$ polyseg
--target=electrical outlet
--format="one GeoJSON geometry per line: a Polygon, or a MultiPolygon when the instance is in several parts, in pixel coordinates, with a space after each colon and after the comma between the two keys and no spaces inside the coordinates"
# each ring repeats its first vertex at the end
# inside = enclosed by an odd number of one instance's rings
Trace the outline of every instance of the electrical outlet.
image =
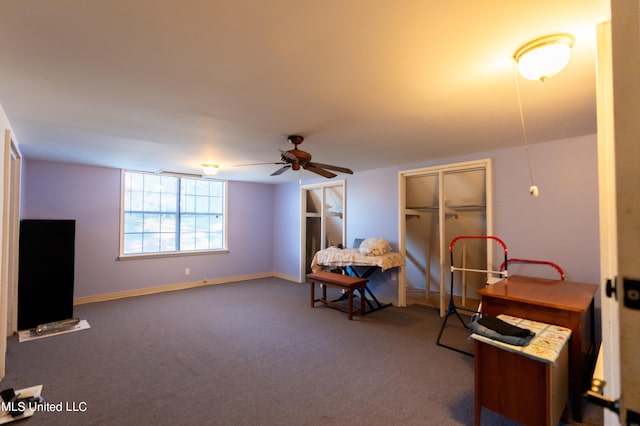
{"type": "Polygon", "coordinates": [[[191,272],[190,269],[191,268],[185,268],[185,272],[184,270],[185,276],[189,276],[191,272]]]}
{"type": "Polygon", "coordinates": [[[391,277],[392,281],[397,281],[397,273],[392,273],[391,277]]]}

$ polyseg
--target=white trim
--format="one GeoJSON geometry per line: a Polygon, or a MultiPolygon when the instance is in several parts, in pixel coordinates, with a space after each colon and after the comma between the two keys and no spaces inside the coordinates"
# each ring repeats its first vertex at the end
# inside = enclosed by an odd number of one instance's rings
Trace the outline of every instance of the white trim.
{"type": "Polygon", "coordinates": [[[4,378],[5,374],[5,357],[7,346],[7,340],[8,298],[9,276],[8,272],[9,264],[9,240],[7,237],[10,227],[9,219],[10,193],[10,148],[11,134],[9,129],[5,129],[4,134],[4,139],[2,147],[3,152],[1,157],[2,163],[0,167],[2,183],[2,198],[0,206],[1,217],[0,230],[0,239],[1,243],[0,248],[0,378],[4,378]]]}
{"type": "Polygon", "coordinates": [[[281,272],[272,272],[270,276],[282,279],[296,283],[306,283],[306,278],[301,280],[297,277],[292,275],[280,273],[281,272]]]}
{"type": "Polygon", "coordinates": [[[287,275],[274,272],[260,273],[236,276],[188,282],[177,283],[138,289],[134,289],[88,296],[78,297],[74,298],[74,305],[78,305],[119,299],[182,290],[193,288],[257,279],[273,277],[284,279],[290,281],[297,282],[296,278],[287,275]]]}
{"type": "MultiPolygon", "coordinates": [[[[403,259],[406,259],[406,249],[405,245],[406,231],[406,217],[405,213],[406,207],[406,177],[402,171],[398,171],[398,234],[399,238],[398,245],[398,251],[401,255],[403,259]]],[[[400,307],[407,307],[406,296],[406,280],[405,267],[401,266],[399,269],[398,279],[397,304],[400,307]]]]}
{"type": "Polygon", "coordinates": [[[299,228],[299,245],[298,249],[299,257],[298,281],[302,281],[304,276],[306,276],[305,272],[306,270],[305,266],[306,256],[306,203],[306,194],[303,189],[306,185],[304,186],[300,186],[299,193],[300,202],[299,203],[299,215],[300,219],[299,228]]]}
{"type": "Polygon", "coordinates": [[[20,173],[21,157],[17,146],[13,141],[11,130],[5,128],[0,168],[2,184],[2,197],[0,205],[1,218],[0,229],[0,292],[0,381],[5,375],[5,358],[7,343],[7,336],[13,333],[17,320],[17,293],[18,261],[18,240],[20,185],[20,173]]]}
{"type": "Polygon", "coordinates": [[[12,137],[10,151],[10,191],[9,195],[10,199],[8,210],[10,223],[7,237],[9,258],[8,272],[9,276],[7,301],[8,305],[7,312],[7,334],[17,333],[18,280],[19,254],[20,205],[20,195],[22,167],[22,157],[18,147],[12,137]]]}
{"type": "Polygon", "coordinates": [[[118,256],[117,260],[121,261],[146,259],[155,258],[172,257],[189,256],[206,255],[225,254],[229,253],[229,249],[218,249],[216,250],[185,251],[176,252],[178,251],[164,252],[150,253],[138,254],[122,255],[118,256]]]}
{"type": "Polygon", "coordinates": [[[484,167],[488,164],[491,164],[491,158],[485,158],[476,160],[454,163],[432,166],[421,168],[411,169],[397,172],[401,176],[415,176],[442,171],[443,172],[447,172],[459,170],[464,170],[475,167],[484,167]]]}
{"type": "Polygon", "coordinates": [[[228,228],[229,224],[228,203],[229,205],[228,198],[228,181],[223,179],[223,187],[224,195],[223,204],[224,224],[223,247],[224,250],[228,250],[228,233],[229,235],[228,228]]]}
{"type": "MultiPolygon", "coordinates": [[[[446,236],[444,202],[444,176],[445,170],[441,169],[437,170],[438,176],[438,197],[439,201],[438,218],[440,242],[439,247],[439,265],[440,277],[439,296],[440,316],[445,316],[447,308],[446,285],[446,270],[445,266],[447,257],[447,241],[445,240],[446,236]]],[[[426,273],[430,273],[430,271],[425,271],[426,273]]],[[[457,170],[457,167],[452,170],[457,170]]]]}
{"type": "MultiPolygon", "coordinates": [[[[604,387],[603,394],[607,397],[615,399],[621,395],[620,338],[619,307],[617,300],[607,297],[605,282],[609,279],[615,280],[618,273],[618,257],[616,183],[616,174],[614,120],[613,112],[614,108],[613,90],[611,34],[611,20],[596,26],[597,44],[597,73],[596,86],[597,108],[597,135],[599,191],[600,271],[600,302],[602,342],[601,346],[604,387]]],[[[619,424],[619,417],[608,410],[604,410],[604,425],[619,424]]]]}
{"type": "Polygon", "coordinates": [[[124,185],[125,173],[127,170],[121,169],[120,177],[120,204],[119,208],[120,212],[119,240],[118,258],[123,255],[124,248],[124,193],[125,193],[124,189],[124,185]]]}

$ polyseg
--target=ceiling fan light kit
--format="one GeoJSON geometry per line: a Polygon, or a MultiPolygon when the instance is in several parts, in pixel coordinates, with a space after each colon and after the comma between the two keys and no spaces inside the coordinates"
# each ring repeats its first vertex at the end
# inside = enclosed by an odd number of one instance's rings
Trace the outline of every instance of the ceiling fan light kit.
{"type": "Polygon", "coordinates": [[[526,79],[544,81],[561,71],[567,64],[570,58],[571,53],[571,49],[575,40],[573,35],[563,33],[550,35],[538,38],[529,42],[522,46],[515,52],[514,57],[521,75],[526,79]]]}
{"type": "Polygon", "coordinates": [[[204,175],[209,176],[213,176],[217,174],[218,172],[218,165],[212,164],[202,164],[202,170],[204,175]]]}

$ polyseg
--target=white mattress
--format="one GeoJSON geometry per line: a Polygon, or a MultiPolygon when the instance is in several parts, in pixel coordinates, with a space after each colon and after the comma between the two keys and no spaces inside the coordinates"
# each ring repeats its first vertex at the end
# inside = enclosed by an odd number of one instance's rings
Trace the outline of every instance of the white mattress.
{"type": "Polygon", "coordinates": [[[336,267],[349,266],[376,266],[380,267],[382,271],[391,268],[405,265],[405,261],[402,255],[396,252],[392,252],[379,256],[366,256],[361,254],[358,248],[352,248],[340,249],[335,247],[331,247],[324,250],[318,251],[314,256],[311,265],[312,272],[318,272],[322,270],[324,266],[336,267]]]}

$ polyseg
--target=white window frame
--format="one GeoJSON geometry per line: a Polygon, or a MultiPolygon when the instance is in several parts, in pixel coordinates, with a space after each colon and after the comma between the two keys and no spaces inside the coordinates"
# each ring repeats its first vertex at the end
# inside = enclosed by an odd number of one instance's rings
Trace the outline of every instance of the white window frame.
{"type": "MultiPolygon", "coordinates": [[[[119,260],[147,258],[164,257],[211,254],[228,252],[228,182],[225,180],[206,178],[200,178],[192,175],[170,174],[172,176],[177,178],[178,191],[180,191],[180,179],[197,179],[209,181],[213,180],[222,183],[223,191],[223,236],[222,247],[217,249],[187,250],[124,254],[124,229],[125,223],[124,219],[125,215],[125,176],[127,172],[151,175],[157,175],[157,173],[152,173],[133,170],[121,170],[121,183],[120,187],[121,191],[120,216],[119,245],[119,260]]],[[[175,237],[179,240],[180,236],[180,232],[177,228],[175,237]]],[[[176,213],[180,216],[180,210],[176,213]]]]}

